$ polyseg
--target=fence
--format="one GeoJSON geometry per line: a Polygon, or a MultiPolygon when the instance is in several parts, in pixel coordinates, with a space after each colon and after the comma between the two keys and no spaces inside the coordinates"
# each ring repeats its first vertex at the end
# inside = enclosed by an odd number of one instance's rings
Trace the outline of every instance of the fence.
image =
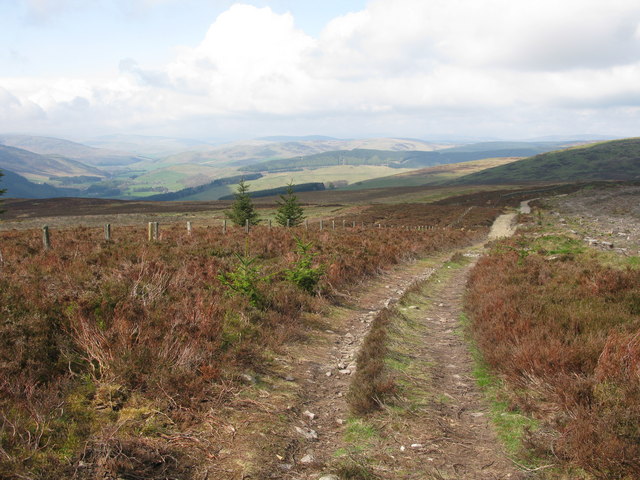
{"type": "MultiPolygon", "coordinates": [[[[264,227],[270,230],[273,228],[287,228],[293,230],[302,229],[306,231],[312,230],[323,231],[328,231],[362,229],[394,229],[402,231],[415,231],[420,232],[454,227],[454,224],[438,226],[430,225],[389,225],[381,223],[370,223],[342,220],[341,227],[337,224],[335,220],[330,220],[330,223],[323,219],[312,221],[305,219],[302,225],[297,227],[291,227],[287,221],[287,226],[274,226],[271,220],[268,220],[264,227]]],[[[148,222],[147,227],[147,242],[157,242],[161,241],[161,230],[159,222],[148,222]]],[[[50,229],[48,225],[42,226],[42,241],[44,250],[52,249],[51,234],[50,229]]],[[[104,224],[104,242],[113,242],[112,234],[113,230],[111,224],[104,224]]],[[[242,228],[248,235],[256,226],[247,221],[243,227],[236,226],[237,229],[242,228]]],[[[191,237],[194,233],[194,227],[192,221],[186,221],[186,234],[191,237]]],[[[229,230],[226,218],[221,223],[221,230],[223,234],[227,234],[229,230]]]]}

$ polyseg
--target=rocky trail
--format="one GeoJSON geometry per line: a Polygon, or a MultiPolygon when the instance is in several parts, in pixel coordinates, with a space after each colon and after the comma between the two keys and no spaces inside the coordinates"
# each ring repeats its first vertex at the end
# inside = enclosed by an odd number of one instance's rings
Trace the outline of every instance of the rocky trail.
{"type": "MultiPolygon", "coordinates": [[[[313,345],[300,345],[289,357],[295,359],[296,383],[300,384],[298,403],[293,409],[296,413],[290,432],[289,448],[266,478],[301,480],[338,480],[335,467],[337,457],[363,454],[371,457],[377,477],[355,476],[349,478],[419,479],[522,479],[520,470],[506,457],[494,432],[484,397],[473,377],[473,362],[467,342],[459,332],[463,309],[462,302],[468,273],[482,249],[482,244],[466,249],[464,255],[472,261],[453,269],[444,257],[415,263],[381,276],[355,297],[349,307],[332,320],[333,329],[326,329],[313,345]],[[361,424],[350,415],[346,396],[356,367],[355,360],[360,346],[375,316],[384,307],[396,305],[414,282],[424,282],[419,305],[399,306],[413,324],[401,346],[411,350],[407,358],[421,370],[412,373],[407,369],[408,382],[424,394],[408,417],[386,410],[377,415],[376,430],[360,447],[349,431],[361,424]]],[[[488,238],[493,239],[514,234],[516,213],[501,215],[495,222],[488,238]]],[[[522,210],[526,211],[528,204],[523,201],[522,210]]]]}

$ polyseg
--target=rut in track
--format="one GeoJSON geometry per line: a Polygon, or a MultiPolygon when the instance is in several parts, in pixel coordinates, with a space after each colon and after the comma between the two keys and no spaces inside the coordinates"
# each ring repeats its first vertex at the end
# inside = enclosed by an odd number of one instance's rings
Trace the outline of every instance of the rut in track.
{"type": "MultiPolygon", "coordinates": [[[[382,431],[376,447],[376,472],[386,479],[438,479],[443,478],[492,480],[521,478],[521,473],[505,455],[493,429],[483,395],[472,376],[473,362],[466,342],[457,331],[462,313],[462,301],[468,273],[473,262],[434,284],[424,295],[428,306],[415,319],[420,338],[413,356],[427,365],[422,387],[433,394],[400,431],[382,431]]],[[[358,348],[378,310],[398,301],[408,286],[417,280],[426,279],[443,266],[443,259],[427,264],[419,262],[379,278],[362,294],[338,323],[339,329],[325,332],[329,341],[322,346],[299,351],[298,369],[304,393],[296,410],[301,413],[292,428],[292,448],[288,458],[271,474],[271,478],[303,480],[318,479],[330,474],[335,461],[336,452],[345,447],[345,420],[350,416],[346,398],[358,348]]],[[[491,232],[490,239],[511,235],[515,230],[515,214],[506,214],[497,219],[491,232]]],[[[481,244],[467,250],[470,256],[478,257],[481,244]]]]}

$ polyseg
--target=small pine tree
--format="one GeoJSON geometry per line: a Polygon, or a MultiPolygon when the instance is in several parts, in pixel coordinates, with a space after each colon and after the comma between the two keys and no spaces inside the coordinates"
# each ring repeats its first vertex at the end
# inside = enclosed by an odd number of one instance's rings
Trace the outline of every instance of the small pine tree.
{"type": "Polygon", "coordinates": [[[234,203],[232,205],[231,210],[225,212],[226,216],[238,226],[245,226],[248,219],[250,225],[256,225],[259,221],[258,215],[255,211],[253,203],[248,192],[249,187],[242,178],[238,185],[234,203]]]}
{"type": "Polygon", "coordinates": [[[293,183],[289,183],[287,187],[287,191],[286,195],[279,195],[282,201],[278,201],[278,208],[275,217],[275,221],[280,225],[294,227],[300,225],[304,219],[303,210],[298,201],[293,189],[293,183]]]}

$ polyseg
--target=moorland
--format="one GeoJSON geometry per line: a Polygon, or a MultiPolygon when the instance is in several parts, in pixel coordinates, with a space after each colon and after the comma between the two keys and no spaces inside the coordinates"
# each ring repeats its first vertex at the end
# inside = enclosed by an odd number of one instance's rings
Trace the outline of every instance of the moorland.
{"type": "MultiPolygon", "coordinates": [[[[436,479],[447,478],[632,479],[640,475],[639,274],[637,139],[586,145],[537,146],[509,145],[458,146],[446,149],[412,140],[378,140],[376,145],[323,138],[258,140],[242,154],[229,145],[220,150],[230,162],[215,175],[231,177],[249,165],[263,176],[250,182],[252,191],[260,190],[260,180],[300,169],[318,173],[337,168],[341,177],[322,178],[327,184],[344,180],[342,167],[384,168],[371,177],[321,190],[296,193],[308,221],[291,229],[275,224],[279,195],[253,199],[261,223],[249,229],[223,222],[234,200],[197,200],[186,196],[177,201],[114,198],[6,198],[0,230],[0,478],[143,478],[436,479]],[[279,150],[257,163],[245,162],[257,149],[296,149],[288,165],[279,150]],[[487,237],[497,217],[510,228],[487,237]],[[436,167],[420,163],[436,155],[450,155],[436,167]],[[159,237],[148,238],[148,222],[159,222],[159,237]],[[49,225],[50,248],[43,246],[41,226],[49,225]],[[109,240],[102,226],[111,224],[109,240]]],[[[184,145],[166,140],[154,148],[149,144],[94,161],[95,169],[112,172],[97,183],[129,193],[115,172],[125,164],[130,178],[141,163],[184,145]]],[[[87,177],[101,175],[67,162],[67,183],[46,177],[52,188],[88,189],[87,177]]],[[[203,175],[186,161],[178,179],[172,189],[188,188],[184,174],[203,175]]],[[[188,143],[198,155],[209,155],[216,146],[188,143]]],[[[40,143],[33,155],[54,155],[40,143]]],[[[122,142],[105,138],[100,148],[122,142]]],[[[43,170],[28,181],[44,180],[43,170]]]]}

